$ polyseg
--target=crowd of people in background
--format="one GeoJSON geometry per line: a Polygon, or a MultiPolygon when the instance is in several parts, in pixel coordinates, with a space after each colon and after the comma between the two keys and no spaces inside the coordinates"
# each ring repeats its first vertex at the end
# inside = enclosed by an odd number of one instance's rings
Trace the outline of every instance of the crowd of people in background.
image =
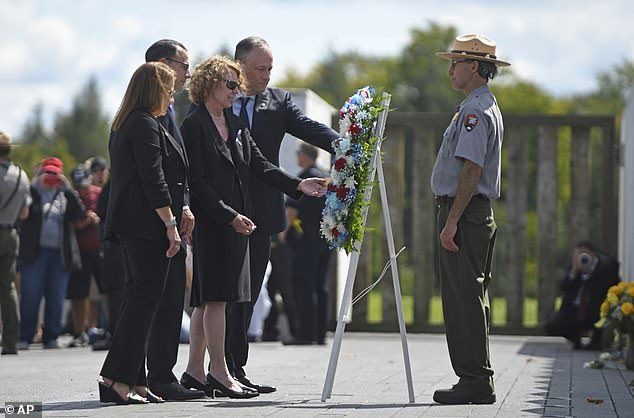
{"type": "Polygon", "coordinates": [[[99,303],[101,285],[100,274],[103,269],[100,238],[96,229],[100,220],[95,211],[103,182],[107,175],[107,165],[104,157],[95,157],[73,168],[70,182],[64,174],[64,163],[56,157],[45,157],[30,174],[9,161],[10,150],[14,145],[7,134],[2,133],[1,149],[3,165],[7,168],[2,179],[4,187],[14,184],[0,211],[0,223],[4,240],[2,246],[7,252],[3,260],[2,278],[11,296],[2,300],[3,317],[3,354],[17,354],[18,350],[26,350],[33,342],[41,342],[44,348],[60,348],[59,337],[63,327],[64,299],[71,300],[71,319],[67,325],[74,335],[69,347],[85,346],[89,341],[86,330],[97,328],[109,313],[107,309],[102,309],[99,303]],[[18,266],[20,274],[18,285],[20,297],[18,302],[15,279],[18,266]]]}

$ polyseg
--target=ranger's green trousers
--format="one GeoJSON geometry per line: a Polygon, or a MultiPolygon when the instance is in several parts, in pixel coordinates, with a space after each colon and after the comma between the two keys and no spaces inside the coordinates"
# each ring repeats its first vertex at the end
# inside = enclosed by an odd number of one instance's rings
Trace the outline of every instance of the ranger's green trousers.
{"type": "MultiPolygon", "coordinates": [[[[449,252],[440,246],[439,250],[442,303],[446,335],[451,362],[460,384],[477,383],[488,383],[493,390],[492,378],[493,372],[490,363],[488,337],[490,322],[490,308],[487,289],[491,279],[491,265],[497,227],[495,223],[492,208],[488,199],[473,197],[467,206],[458,223],[458,228],[454,240],[459,248],[458,252],[449,252]]],[[[453,203],[453,198],[443,198],[438,203],[438,234],[442,231],[453,203]]]]}

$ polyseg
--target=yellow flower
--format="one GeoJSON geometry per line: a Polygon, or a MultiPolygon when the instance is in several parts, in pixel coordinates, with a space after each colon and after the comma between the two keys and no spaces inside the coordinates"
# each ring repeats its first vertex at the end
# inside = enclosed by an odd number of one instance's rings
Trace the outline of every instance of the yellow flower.
{"type": "Polygon", "coordinates": [[[601,305],[600,311],[601,309],[601,314],[605,316],[606,315],[608,314],[610,307],[610,303],[606,301],[604,301],[601,305]]]}
{"type": "Polygon", "coordinates": [[[630,314],[634,313],[634,304],[633,304],[630,302],[626,302],[621,305],[621,310],[624,315],[627,316],[632,315],[630,314]]]}
{"type": "Polygon", "coordinates": [[[624,290],[620,283],[619,285],[615,285],[610,287],[608,291],[608,294],[611,295],[618,297],[622,294],[624,290]]]}
{"type": "Polygon", "coordinates": [[[615,305],[618,304],[619,299],[617,295],[616,294],[612,292],[608,292],[606,299],[611,305],[615,305]]]}
{"type": "Polygon", "coordinates": [[[634,282],[631,282],[626,292],[628,296],[633,297],[634,297],[634,282]]]}

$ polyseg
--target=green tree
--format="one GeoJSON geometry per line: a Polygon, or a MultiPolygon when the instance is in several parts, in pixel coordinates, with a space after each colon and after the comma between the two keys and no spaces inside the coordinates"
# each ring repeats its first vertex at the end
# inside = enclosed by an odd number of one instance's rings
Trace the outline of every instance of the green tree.
{"type": "Polygon", "coordinates": [[[390,92],[393,96],[392,102],[400,111],[446,111],[455,107],[459,94],[453,91],[447,80],[447,62],[436,58],[433,53],[445,50],[454,41],[456,30],[452,27],[443,27],[431,22],[427,29],[412,29],[409,42],[398,55],[386,57],[366,56],[356,52],[331,52],[306,75],[302,76],[292,69],[287,71],[280,85],[287,87],[301,87],[310,88],[336,108],[358,88],[367,85],[390,92]]]}
{"type": "Polygon", "coordinates": [[[77,162],[76,158],[69,151],[68,146],[65,140],[47,141],[41,139],[37,141],[29,143],[25,143],[20,146],[13,148],[11,152],[11,159],[25,170],[32,178],[40,162],[46,157],[53,156],[60,158],[64,163],[64,172],[68,175],[77,162]]]}
{"type": "Polygon", "coordinates": [[[551,113],[555,105],[555,99],[543,90],[533,83],[515,79],[510,82],[506,82],[501,84],[493,83],[491,87],[495,94],[496,98],[503,113],[551,113]]]}
{"type": "Polygon", "coordinates": [[[628,90],[634,87],[634,61],[628,60],[608,70],[601,72],[597,75],[597,89],[589,94],[581,95],[572,98],[570,105],[572,111],[576,113],[609,113],[617,115],[621,114],[623,110],[628,90]]]}
{"type": "Polygon", "coordinates": [[[453,90],[448,81],[447,75],[448,61],[435,58],[435,52],[447,50],[452,44],[456,36],[456,29],[451,26],[444,27],[431,21],[426,29],[415,28],[411,30],[410,39],[398,58],[398,64],[396,71],[392,72],[388,88],[393,92],[393,101],[398,109],[403,111],[436,112],[440,111],[444,112],[451,111],[462,98],[460,93],[453,90]]]}
{"type": "Polygon", "coordinates": [[[44,125],[43,116],[44,105],[40,102],[35,105],[32,110],[31,115],[25,124],[17,142],[25,144],[29,144],[41,142],[46,142],[50,141],[50,137],[44,125]]]}
{"type": "Polygon", "coordinates": [[[82,161],[95,155],[108,156],[107,147],[109,135],[109,122],[102,109],[101,96],[96,78],[92,76],[74,99],[69,113],[60,113],[56,116],[54,131],[57,138],[65,139],[68,144],[69,150],[77,160],[82,161]]]}
{"type": "Polygon", "coordinates": [[[62,140],[55,141],[44,125],[43,114],[44,107],[42,103],[37,103],[34,107],[29,118],[24,125],[21,133],[15,142],[21,144],[14,148],[11,153],[11,159],[22,167],[32,176],[36,167],[43,158],[50,156],[56,156],[72,167],[75,163],[75,158],[69,153],[66,141],[62,140]]]}
{"type": "Polygon", "coordinates": [[[351,95],[356,89],[369,84],[375,87],[384,89],[390,72],[395,66],[393,58],[386,58],[368,57],[355,52],[338,53],[330,51],[326,58],[314,67],[307,76],[303,77],[293,70],[289,70],[281,84],[286,87],[297,87],[308,88],[314,91],[334,107],[339,108],[345,98],[351,95]]]}

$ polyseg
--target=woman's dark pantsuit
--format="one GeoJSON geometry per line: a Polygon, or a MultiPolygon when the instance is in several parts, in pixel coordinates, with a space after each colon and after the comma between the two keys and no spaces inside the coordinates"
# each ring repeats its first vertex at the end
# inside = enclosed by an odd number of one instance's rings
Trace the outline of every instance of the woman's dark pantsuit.
{"type": "Polygon", "coordinates": [[[165,288],[166,278],[170,260],[165,255],[168,245],[168,241],[158,241],[126,237],[121,239],[121,243],[127,280],[110,350],[106,358],[100,374],[104,377],[133,386],[147,386],[145,371],[145,362],[147,349],[146,344],[153,320],[165,288]]]}

